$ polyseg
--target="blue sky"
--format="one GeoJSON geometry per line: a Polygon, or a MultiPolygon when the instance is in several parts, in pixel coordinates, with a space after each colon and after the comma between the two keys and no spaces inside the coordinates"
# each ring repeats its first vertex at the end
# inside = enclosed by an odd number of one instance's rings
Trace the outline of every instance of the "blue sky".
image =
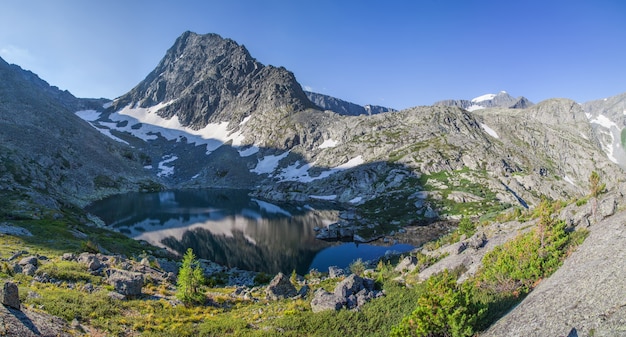
{"type": "Polygon", "coordinates": [[[5,0],[0,8],[0,57],[36,73],[45,80],[80,97],[117,97],[131,89],[155,67],[176,38],[186,30],[202,33],[216,33],[245,45],[253,56],[264,64],[283,66],[292,71],[303,87],[360,104],[376,104],[401,109],[449,98],[470,98],[504,90],[515,96],[523,95],[536,102],[553,97],[566,97],[582,102],[626,92],[626,0],[567,1],[550,0],[504,1],[481,0],[343,1],[286,1],[208,1],[136,1],[5,0]]]}

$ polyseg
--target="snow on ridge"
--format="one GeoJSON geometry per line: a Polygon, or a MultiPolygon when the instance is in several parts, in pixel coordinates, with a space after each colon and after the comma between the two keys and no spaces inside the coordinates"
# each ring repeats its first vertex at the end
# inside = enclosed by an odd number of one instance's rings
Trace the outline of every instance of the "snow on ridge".
{"type": "Polygon", "coordinates": [[[610,129],[613,127],[617,128],[615,129],[619,129],[619,128],[616,123],[615,123],[605,116],[603,115],[599,115],[594,119],[590,120],[590,124],[591,123],[597,124],[604,127],[608,129],[610,129]]]}
{"type": "Polygon", "coordinates": [[[329,139],[324,140],[324,142],[317,147],[321,149],[328,148],[332,148],[337,146],[339,142],[335,140],[329,138],[329,139]]]}
{"type": "Polygon", "coordinates": [[[491,128],[485,124],[481,123],[479,123],[481,127],[482,128],[483,128],[486,133],[493,137],[497,139],[499,139],[499,136],[496,131],[491,128]]]}
{"type": "Polygon", "coordinates": [[[238,150],[240,157],[246,157],[250,156],[259,152],[259,147],[255,145],[253,145],[245,149],[239,148],[238,150]]]}
{"type": "Polygon", "coordinates": [[[471,112],[476,110],[485,109],[485,107],[474,104],[473,104],[466,109],[466,110],[471,112]]]}
{"type": "Polygon", "coordinates": [[[471,102],[476,103],[493,99],[496,95],[497,94],[486,94],[475,98],[471,100],[471,102]]]}

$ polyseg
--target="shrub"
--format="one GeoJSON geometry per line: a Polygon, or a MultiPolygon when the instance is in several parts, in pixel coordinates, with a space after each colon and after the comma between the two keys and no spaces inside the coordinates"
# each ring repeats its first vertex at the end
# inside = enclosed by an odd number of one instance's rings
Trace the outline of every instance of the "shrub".
{"type": "Polygon", "coordinates": [[[467,217],[463,217],[460,221],[457,229],[460,235],[465,235],[467,239],[469,237],[470,237],[475,233],[476,229],[476,227],[474,223],[467,217]]]}
{"type": "Polygon", "coordinates": [[[391,336],[457,337],[470,336],[474,335],[474,327],[479,318],[483,315],[484,309],[478,307],[473,300],[473,293],[469,286],[457,284],[455,277],[447,271],[429,278],[423,292],[417,301],[417,308],[399,324],[391,329],[391,336]]]}
{"type": "Polygon", "coordinates": [[[354,261],[350,264],[349,268],[352,273],[357,275],[359,276],[363,276],[365,269],[365,265],[361,258],[358,258],[358,259],[354,261]]]}

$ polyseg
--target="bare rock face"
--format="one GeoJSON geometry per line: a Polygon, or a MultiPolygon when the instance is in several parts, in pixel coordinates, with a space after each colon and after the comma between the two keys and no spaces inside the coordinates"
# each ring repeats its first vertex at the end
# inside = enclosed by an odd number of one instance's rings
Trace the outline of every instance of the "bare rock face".
{"type": "Polygon", "coordinates": [[[278,273],[272,280],[266,289],[266,293],[269,298],[273,300],[277,300],[281,299],[290,298],[296,296],[298,293],[296,289],[290,281],[288,277],[282,273],[278,273]]]}
{"type": "Polygon", "coordinates": [[[539,284],[525,299],[508,314],[493,325],[484,335],[488,337],[494,336],[566,336],[573,331],[579,336],[623,336],[626,326],[624,319],[626,315],[626,270],[623,263],[626,259],[626,211],[589,226],[590,235],[553,275],[539,284]]]}
{"type": "Polygon", "coordinates": [[[16,283],[12,282],[5,282],[0,290],[0,302],[4,305],[16,309],[20,310],[20,304],[18,287],[16,283]]]}

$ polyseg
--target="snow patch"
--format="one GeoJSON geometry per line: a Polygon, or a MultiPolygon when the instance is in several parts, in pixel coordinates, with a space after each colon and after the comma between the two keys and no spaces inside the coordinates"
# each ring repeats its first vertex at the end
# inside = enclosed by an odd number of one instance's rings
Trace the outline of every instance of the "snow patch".
{"type": "Polygon", "coordinates": [[[580,133],[581,137],[586,140],[590,140],[589,139],[586,135],[581,132],[580,133]]]}
{"type": "Polygon", "coordinates": [[[337,198],[337,195],[329,195],[325,196],[315,195],[309,195],[310,198],[315,199],[321,200],[325,200],[329,201],[334,200],[337,198]]]}
{"type": "Polygon", "coordinates": [[[615,123],[605,116],[603,115],[599,115],[594,119],[590,120],[590,124],[591,123],[597,124],[604,127],[610,130],[613,126],[614,127],[619,129],[616,123],[615,123]]]}
{"type": "Polygon", "coordinates": [[[259,147],[253,145],[243,150],[240,148],[239,150],[238,148],[239,155],[242,157],[246,157],[250,156],[259,152],[259,147]]]}
{"type": "Polygon", "coordinates": [[[473,111],[483,109],[485,109],[485,107],[474,104],[470,106],[465,110],[472,112],[470,111],[473,111]]]}
{"type": "Polygon", "coordinates": [[[102,106],[102,108],[107,109],[112,106],[113,102],[107,102],[109,103],[104,103],[102,106]]]}
{"type": "Polygon", "coordinates": [[[173,155],[167,155],[162,157],[163,161],[159,162],[158,166],[159,172],[157,175],[159,177],[169,176],[173,174],[174,172],[174,166],[166,166],[166,164],[168,164],[178,159],[178,157],[173,155]]]}
{"type": "Polygon", "coordinates": [[[364,199],[360,196],[354,198],[350,200],[349,199],[349,203],[355,204],[359,203],[364,199]]]}
{"type": "Polygon", "coordinates": [[[332,139],[325,139],[323,143],[318,146],[318,148],[322,149],[327,148],[332,148],[337,146],[339,142],[332,139]]]}
{"type": "Polygon", "coordinates": [[[266,156],[261,159],[259,159],[257,164],[255,168],[249,172],[260,174],[270,174],[275,171],[278,166],[280,160],[284,159],[291,151],[287,151],[280,155],[270,155],[266,156]]]}
{"type": "Polygon", "coordinates": [[[76,115],[82,119],[88,122],[92,122],[95,121],[100,118],[101,114],[101,113],[95,110],[81,110],[83,111],[79,111],[75,112],[76,115]]]}
{"type": "Polygon", "coordinates": [[[153,168],[153,166],[152,165],[148,165],[143,167],[144,169],[148,169],[149,170],[153,168]]]}
{"type": "Polygon", "coordinates": [[[496,131],[491,128],[485,124],[481,123],[480,124],[481,128],[483,128],[486,133],[493,137],[497,139],[499,139],[499,136],[496,131]]]}
{"type": "Polygon", "coordinates": [[[243,125],[247,123],[248,121],[252,116],[248,116],[244,118],[239,124],[239,125],[243,125]]]}
{"type": "Polygon", "coordinates": [[[493,99],[496,95],[497,94],[486,94],[475,98],[471,100],[471,102],[476,103],[493,99]]]}

